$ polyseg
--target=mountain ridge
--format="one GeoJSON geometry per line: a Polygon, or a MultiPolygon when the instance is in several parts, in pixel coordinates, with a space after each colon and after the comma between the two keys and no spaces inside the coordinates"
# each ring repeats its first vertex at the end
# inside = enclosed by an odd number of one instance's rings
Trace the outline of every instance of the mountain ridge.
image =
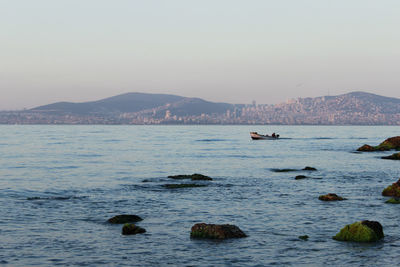
{"type": "Polygon", "coordinates": [[[25,111],[4,113],[0,113],[0,123],[33,123],[56,124],[288,124],[299,125],[303,124],[318,125],[400,125],[400,99],[388,97],[361,91],[356,91],[334,96],[323,96],[292,99],[285,102],[273,105],[263,104],[259,105],[218,103],[194,97],[186,97],[168,94],[127,93],[93,101],[76,103],[72,102],[59,102],[41,106],[25,111]]]}

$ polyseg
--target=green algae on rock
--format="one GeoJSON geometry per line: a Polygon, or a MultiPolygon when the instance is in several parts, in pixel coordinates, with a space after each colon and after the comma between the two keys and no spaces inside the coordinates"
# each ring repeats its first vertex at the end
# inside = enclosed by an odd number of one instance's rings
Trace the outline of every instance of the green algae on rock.
{"type": "Polygon", "coordinates": [[[400,198],[390,198],[389,200],[385,201],[385,203],[394,204],[400,204],[400,198]]]}
{"type": "Polygon", "coordinates": [[[324,195],[320,195],[319,198],[319,200],[324,201],[339,201],[346,200],[346,198],[341,197],[336,194],[332,193],[331,193],[324,195]]]}
{"type": "Polygon", "coordinates": [[[366,144],[357,149],[357,151],[369,152],[376,151],[385,151],[395,149],[400,149],[400,136],[395,136],[397,137],[392,137],[387,139],[381,143],[377,146],[371,146],[366,144]]]}
{"type": "Polygon", "coordinates": [[[226,224],[220,224],[222,225],[213,224],[199,223],[192,226],[190,236],[193,238],[219,239],[236,238],[240,238],[247,237],[247,235],[238,227],[234,225],[226,224]]]}
{"type": "Polygon", "coordinates": [[[122,234],[125,235],[132,235],[136,234],[145,233],[146,231],[145,229],[130,223],[125,223],[122,229],[122,234]]]}
{"type": "Polygon", "coordinates": [[[364,144],[364,145],[358,148],[357,151],[364,152],[369,152],[376,151],[375,147],[371,146],[367,144],[364,144]]]}
{"type": "Polygon", "coordinates": [[[164,188],[170,189],[187,188],[201,187],[205,187],[208,185],[200,184],[166,184],[162,186],[166,187],[164,188]]]}
{"type": "Polygon", "coordinates": [[[400,153],[395,153],[389,156],[384,156],[380,158],[384,159],[397,160],[400,160],[400,153]]]}
{"type": "Polygon", "coordinates": [[[168,176],[168,178],[177,179],[183,179],[200,180],[212,180],[212,178],[201,174],[193,173],[195,174],[189,175],[174,175],[168,176]]]}
{"type": "Polygon", "coordinates": [[[400,178],[398,181],[389,186],[383,190],[382,194],[383,196],[387,196],[400,197],[400,178]]]}
{"type": "Polygon", "coordinates": [[[376,221],[370,221],[366,220],[364,221],[356,222],[352,224],[348,225],[341,229],[339,233],[332,237],[335,240],[342,241],[365,242],[375,242],[383,238],[384,236],[382,225],[376,221]]]}
{"type": "Polygon", "coordinates": [[[142,218],[136,215],[118,215],[113,217],[109,219],[108,218],[108,222],[114,224],[123,224],[133,222],[137,222],[143,220],[142,218]]]}

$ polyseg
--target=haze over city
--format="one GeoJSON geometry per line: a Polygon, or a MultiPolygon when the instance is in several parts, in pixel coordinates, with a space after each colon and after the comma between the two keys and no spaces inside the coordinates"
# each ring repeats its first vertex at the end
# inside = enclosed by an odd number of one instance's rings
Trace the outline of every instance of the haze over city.
{"type": "Polygon", "coordinates": [[[0,85],[1,91],[0,110],[29,108],[59,101],[79,102],[99,99],[127,92],[164,93],[203,98],[210,101],[236,103],[278,103],[290,98],[335,95],[360,90],[392,97],[400,97],[398,67],[400,56],[400,37],[397,33],[400,22],[400,2],[395,0],[379,1],[319,1],[234,1],[230,0],[210,1],[173,0],[169,1],[112,1],[92,0],[82,1],[23,0],[19,1],[1,1],[0,6],[0,85]]]}

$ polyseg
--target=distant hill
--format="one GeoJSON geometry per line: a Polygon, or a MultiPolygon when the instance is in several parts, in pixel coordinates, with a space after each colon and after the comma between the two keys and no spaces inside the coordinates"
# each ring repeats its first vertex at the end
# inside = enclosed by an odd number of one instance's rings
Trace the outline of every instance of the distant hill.
{"type": "Polygon", "coordinates": [[[0,124],[274,124],[297,125],[400,125],[400,99],[381,96],[364,92],[352,92],[343,95],[293,99],[284,103],[273,105],[254,105],[219,103],[211,102],[198,98],[191,98],[173,95],[163,94],[130,93],[119,95],[101,100],[81,103],[60,102],[42,106],[27,110],[15,112],[0,112],[0,124]]]}
{"type": "Polygon", "coordinates": [[[400,99],[381,96],[374,94],[363,92],[352,92],[346,94],[335,96],[327,96],[312,98],[301,98],[284,103],[272,106],[266,112],[272,115],[267,119],[270,123],[301,124],[353,124],[357,125],[361,124],[365,125],[374,124],[399,124],[400,114],[400,99]]]}
{"type": "Polygon", "coordinates": [[[217,113],[221,113],[226,112],[227,109],[232,108],[232,104],[210,102],[197,98],[189,98],[180,96],[165,94],[130,93],[129,93],[127,93],[96,101],[79,103],[64,102],[60,102],[42,106],[31,109],[32,111],[43,112],[54,114],[66,114],[89,115],[98,114],[121,113],[131,113],[149,110],[153,113],[153,109],[163,110],[165,116],[165,110],[169,108],[170,111],[177,115],[184,116],[217,113]]]}

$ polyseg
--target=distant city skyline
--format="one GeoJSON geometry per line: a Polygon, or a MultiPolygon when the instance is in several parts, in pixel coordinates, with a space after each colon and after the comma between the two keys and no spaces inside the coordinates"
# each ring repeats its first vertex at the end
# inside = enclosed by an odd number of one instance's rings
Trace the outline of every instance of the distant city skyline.
{"type": "Polygon", "coordinates": [[[354,91],[364,91],[386,96],[400,98],[400,76],[398,72],[400,59],[400,36],[397,32],[400,24],[400,2],[396,0],[360,0],[346,1],[296,0],[278,1],[260,0],[246,1],[242,0],[194,1],[182,0],[156,1],[59,0],[18,1],[0,1],[0,110],[13,110],[34,107],[60,101],[82,102],[96,100],[128,92],[160,93],[202,98],[213,102],[272,104],[280,103],[293,98],[343,94],[354,91]]]}

